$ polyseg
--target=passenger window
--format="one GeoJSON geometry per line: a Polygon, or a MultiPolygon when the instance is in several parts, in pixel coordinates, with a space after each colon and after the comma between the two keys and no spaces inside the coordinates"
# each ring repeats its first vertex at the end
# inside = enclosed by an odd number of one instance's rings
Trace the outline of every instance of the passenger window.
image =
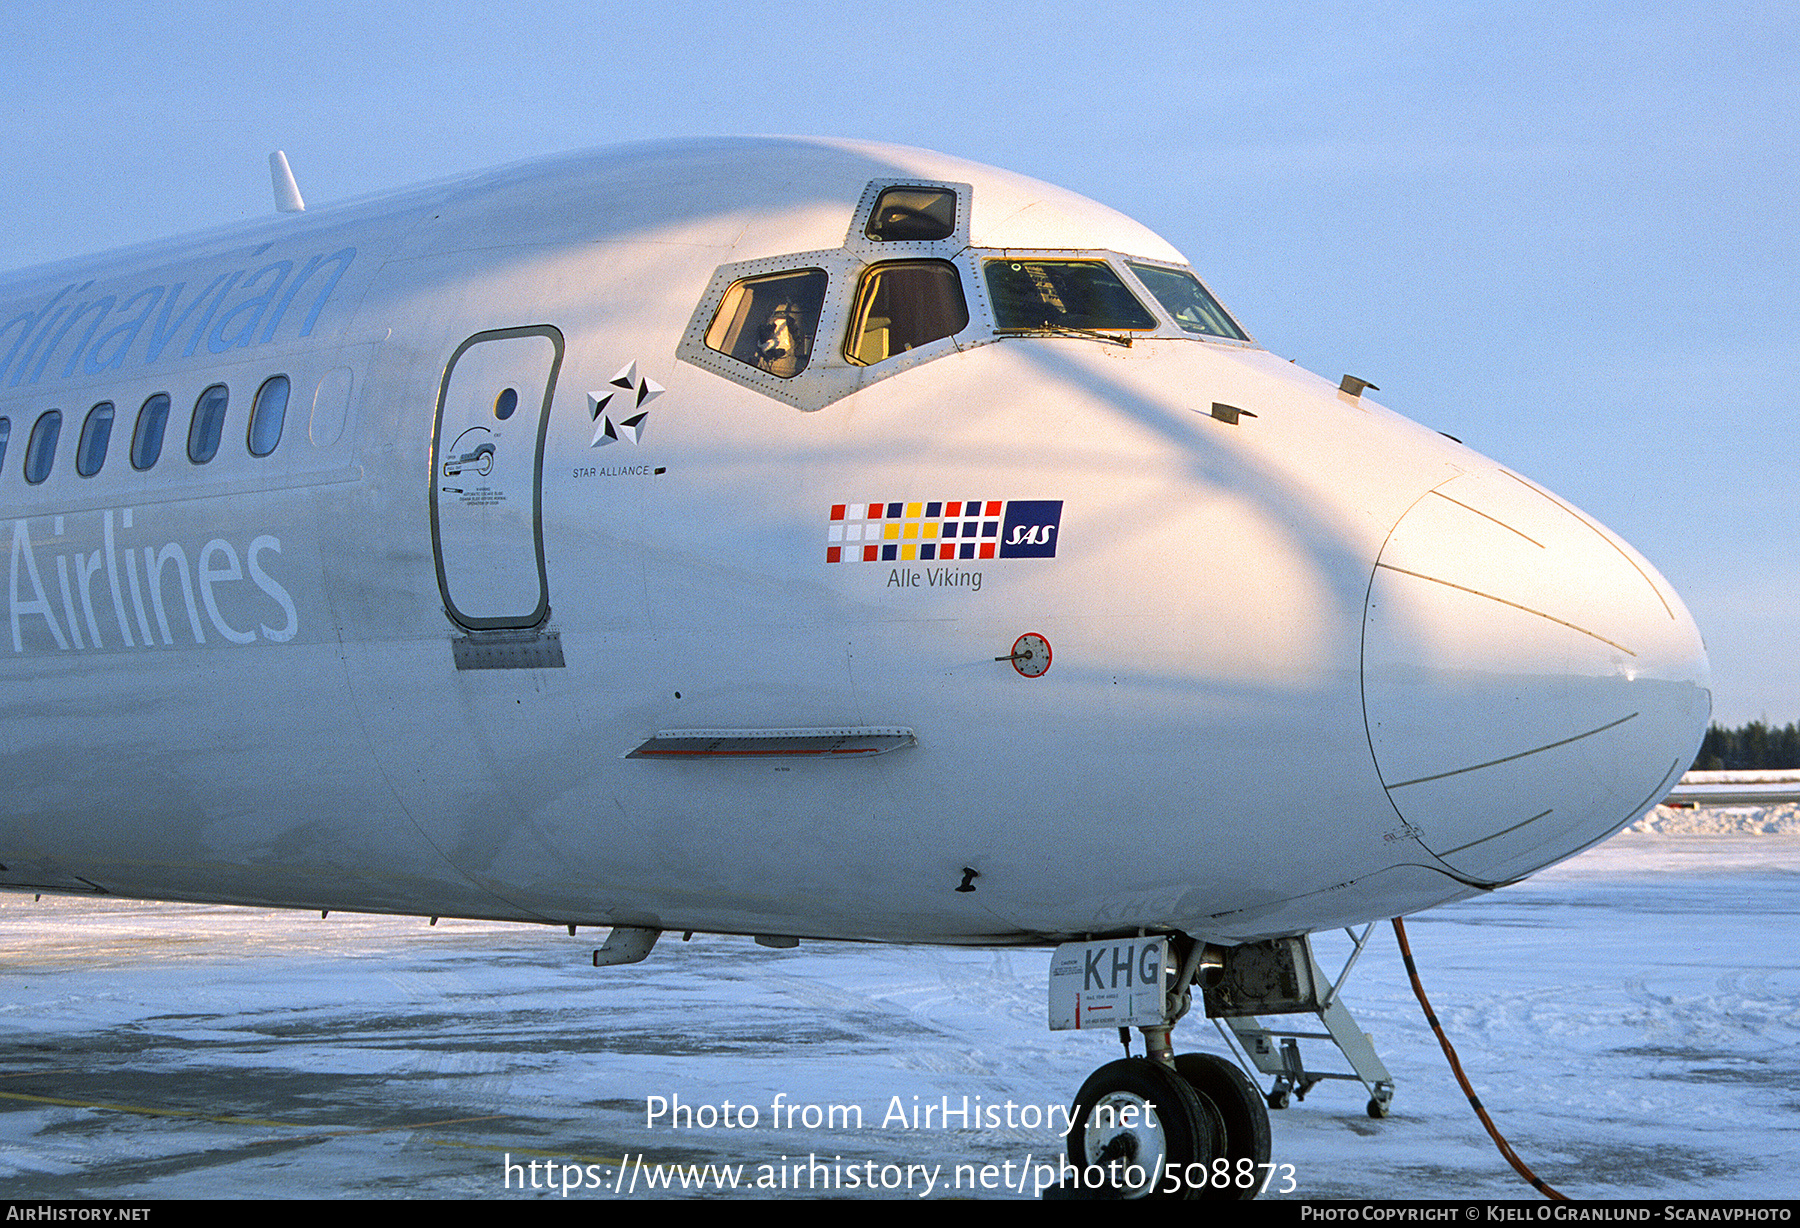
{"type": "Polygon", "coordinates": [[[0,466],[3,466],[6,447],[10,438],[10,419],[6,417],[0,417],[0,466]]]}
{"type": "Polygon", "coordinates": [[[159,393],[151,396],[142,405],[134,430],[131,451],[131,463],[135,469],[142,471],[151,469],[159,459],[171,403],[168,395],[159,393]]]}
{"type": "Polygon", "coordinates": [[[115,413],[113,403],[103,401],[92,408],[84,421],[78,444],[76,463],[78,473],[83,477],[91,477],[98,473],[103,465],[107,452],[115,413]]]}
{"type": "Polygon", "coordinates": [[[944,188],[894,187],[883,191],[877,200],[865,229],[867,237],[880,241],[932,241],[950,237],[955,231],[956,194],[944,188]]]}
{"type": "Polygon", "coordinates": [[[251,411],[247,439],[249,452],[255,457],[264,457],[273,452],[280,441],[290,389],[287,376],[277,375],[266,380],[257,392],[251,411]]]}
{"type": "Polygon", "coordinates": [[[865,272],[858,292],[844,354],[853,363],[869,365],[958,332],[968,325],[969,317],[957,267],[942,261],[914,261],[876,265],[865,272]]]}
{"type": "Polygon", "coordinates": [[[1128,262],[1128,266],[1140,279],[1185,332],[1241,341],[1249,340],[1195,276],[1183,270],[1128,262]]]}
{"type": "Polygon", "coordinates": [[[209,386],[197,399],[191,421],[188,445],[189,460],[196,465],[208,463],[216,454],[219,447],[228,399],[228,390],[224,384],[209,386]]]}
{"type": "Polygon", "coordinates": [[[812,269],[741,280],[730,287],[706,333],[705,344],[713,350],[784,379],[798,375],[808,365],[828,279],[823,270],[812,269]]]}
{"type": "Polygon", "coordinates": [[[1003,330],[1093,330],[1106,329],[1151,330],[1157,327],[1156,319],[1135,297],[1110,266],[1103,260],[999,260],[985,261],[985,273],[998,327],[1003,330]]]}
{"type": "Polygon", "coordinates": [[[43,482],[49,475],[53,466],[62,418],[60,411],[51,409],[42,414],[34,426],[28,443],[25,464],[25,476],[28,483],[35,484],[43,482]]]}

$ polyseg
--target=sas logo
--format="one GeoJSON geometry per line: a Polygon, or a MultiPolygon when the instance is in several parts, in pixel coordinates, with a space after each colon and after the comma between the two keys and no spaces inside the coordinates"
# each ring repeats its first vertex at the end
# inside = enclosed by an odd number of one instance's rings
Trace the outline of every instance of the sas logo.
{"type": "Polygon", "coordinates": [[[826,562],[886,562],[1048,558],[1056,556],[1063,500],[960,500],[836,504],[831,507],[826,562]]]}

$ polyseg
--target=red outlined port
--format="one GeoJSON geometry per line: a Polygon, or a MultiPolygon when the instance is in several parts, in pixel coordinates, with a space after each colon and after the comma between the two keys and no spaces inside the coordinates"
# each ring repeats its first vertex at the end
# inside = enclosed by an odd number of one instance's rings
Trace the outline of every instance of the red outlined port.
{"type": "Polygon", "coordinates": [[[1052,651],[1048,640],[1041,634],[1033,632],[1020,635],[1013,646],[1010,661],[1016,671],[1023,677],[1032,678],[1041,677],[1051,667],[1052,651]]]}

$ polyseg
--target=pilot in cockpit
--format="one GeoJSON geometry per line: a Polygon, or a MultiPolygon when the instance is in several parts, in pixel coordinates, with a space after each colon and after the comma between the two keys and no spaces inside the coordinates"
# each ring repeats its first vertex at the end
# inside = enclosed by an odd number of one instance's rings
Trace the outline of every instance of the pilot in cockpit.
{"type": "Polygon", "coordinates": [[[738,280],[725,293],[704,338],[707,347],[777,378],[790,380],[808,367],[827,285],[827,274],[821,269],[798,269],[738,280]]]}
{"type": "Polygon", "coordinates": [[[806,360],[801,341],[808,333],[804,313],[792,300],[784,299],[773,306],[768,316],[757,330],[756,366],[780,378],[791,378],[806,366],[806,360]]]}

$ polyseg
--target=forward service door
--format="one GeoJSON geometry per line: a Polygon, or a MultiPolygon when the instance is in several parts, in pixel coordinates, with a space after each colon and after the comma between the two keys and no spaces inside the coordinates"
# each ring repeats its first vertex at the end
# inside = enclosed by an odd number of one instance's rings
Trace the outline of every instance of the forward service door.
{"type": "Polygon", "coordinates": [[[478,333],[462,343],[448,362],[440,387],[432,444],[431,523],[438,578],[447,613],[459,624],[472,630],[537,627],[549,610],[540,507],[543,459],[551,403],[563,351],[562,334],[548,325],[478,333]]]}

